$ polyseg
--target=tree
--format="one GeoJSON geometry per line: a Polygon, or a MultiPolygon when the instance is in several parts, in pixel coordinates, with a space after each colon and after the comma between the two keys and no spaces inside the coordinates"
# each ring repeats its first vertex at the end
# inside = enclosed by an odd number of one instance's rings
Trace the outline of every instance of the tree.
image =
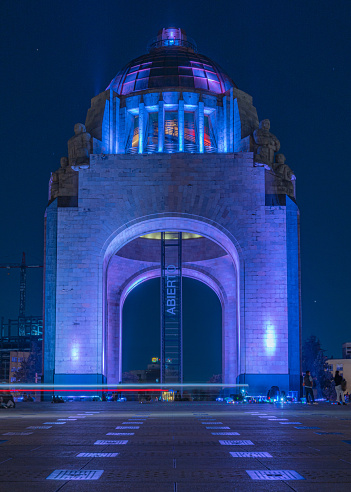
{"type": "MultiPolygon", "coordinates": [[[[221,388],[222,378],[222,374],[214,374],[208,381],[209,384],[216,384],[220,385],[217,388],[213,387],[207,389],[207,395],[208,399],[213,399],[218,396],[219,393],[221,388]]],[[[206,393],[205,391],[204,394],[206,393]]]]}
{"type": "Polygon", "coordinates": [[[208,381],[208,383],[213,384],[223,383],[222,382],[222,374],[214,374],[208,381]]]}
{"type": "Polygon", "coordinates": [[[125,383],[135,384],[140,382],[138,376],[132,373],[127,371],[122,373],[122,382],[125,383]]]}
{"type": "Polygon", "coordinates": [[[327,359],[325,355],[325,350],[321,348],[321,344],[319,339],[313,335],[304,341],[302,348],[302,368],[305,373],[308,369],[310,371],[313,378],[314,378],[318,396],[330,399],[333,390],[332,385],[332,376],[328,368],[327,359]]]}
{"type": "Polygon", "coordinates": [[[41,374],[42,370],[42,347],[41,343],[37,342],[32,342],[32,346],[30,354],[28,358],[23,358],[21,365],[16,374],[16,381],[24,383],[35,383],[38,374],[41,374]]]}

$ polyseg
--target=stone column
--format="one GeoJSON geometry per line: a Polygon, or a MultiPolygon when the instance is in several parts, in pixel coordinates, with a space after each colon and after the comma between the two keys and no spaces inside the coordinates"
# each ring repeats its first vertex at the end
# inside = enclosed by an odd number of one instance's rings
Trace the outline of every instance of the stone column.
{"type": "Polygon", "coordinates": [[[163,152],[164,150],[164,101],[162,100],[163,101],[159,101],[158,106],[159,107],[158,114],[158,152],[163,152]]]}
{"type": "Polygon", "coordinates": [[[229,126],[229,152],[234,152],[234,103],[233,88],[231,88],[230,91],[230,105],[229,126]]]}
{"type": "Polygon", "coordinates": [[[228,152],[227,132],[227,98],[225,95],[223,98],[223,150],[224,152],[228,152]]]}
{"type": "Polygon", "coordinates": [[[200,153],[204,153],[204,103],[200,100],[198,107],[198,129],[199,147],[199,151],[200,153]]]}
{"type": "Polygon", "coordinates": [[[120,101],[119,97],[114,97],[114,139],[113,152],[117,154],[118,153],[119,153],[119,135],[120,117],[119,119],[120,113],[120,101]]]}
{"type": "Polygon", "coordinates": [[[139,154],[143,153],[144,145],[144,140],[145,120],[145,106],[143,102],[139,104],[139,139],[138,152],[139,154]]]}
{"type": "Polygon", "coordinates": [[[184,100],[179,100],[178,113],[178,128],[179,148],[179,152],[184,152],[184,100]]]}

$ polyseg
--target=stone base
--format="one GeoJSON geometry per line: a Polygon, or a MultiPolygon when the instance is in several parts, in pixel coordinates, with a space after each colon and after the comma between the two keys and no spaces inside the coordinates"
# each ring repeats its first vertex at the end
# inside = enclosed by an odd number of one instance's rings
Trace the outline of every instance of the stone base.
{"type": "MultiPolygon", "coordinates": [[[[61,396],[76,395],[76,396],[85,395],[91,395],[92,396],[97,395],[101,396],[102,391],[98,390],[95,392],[86,390],[93,390],[95,387],[89,388],[85,388],[85,385],[93,385],[97,388],[102,384],[106,384],[106,377],[101,374],[54,374],[54,385],[64,385],[69,387],[63,389],[68,390],[70,385],[76,385],[77,387],[72,389],[72,394],[68,391],[63,391],[58,388],[54,390],[53,394],[61,396]],[[82,391],[76,391],[80,389],[82,391]]],[[[48,392],[45,396],[45,400],[51,400],[52,394],[48,392]]]]}
{"type": "Polygon", "coordinates": [[[299,388],[291,387],[289,385],[289,374],[241,374],[238,378],[238,383],[243,384],[247,384],[250,386],[247,390],[249,395],[255,396],[260,395],[266,396],[269,389],[273,386],[278,386],[281,391],[285,391],[287,395],[290,390],[296,390],[299,388]]]}

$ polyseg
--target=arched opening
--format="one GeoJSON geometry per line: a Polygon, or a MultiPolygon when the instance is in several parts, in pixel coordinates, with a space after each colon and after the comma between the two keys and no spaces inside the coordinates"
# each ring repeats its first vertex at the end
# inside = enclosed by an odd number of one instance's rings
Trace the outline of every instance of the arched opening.
{"type": "Polygon", "coordinates": [[[201,383],[209,381],[213,375],[222,374],[222,309],[221,304],[215,292],[203,283],[191,278],[183,278],[183,361],[184,383],[188,383],[197,382],[201,383]]]}
{"type": "MultiPolygon", "coordinates": [[[[222,374],[222,309],[221,304],[215,292],[202,282],[191,278],[183,277],[183,371],[185,383],[208,382],[213,375],[222,374]]],[[[151,382],[157,382],[158,376],[158,365],[156,360],[160,357],[160,278],[154,278],[138,285],[129,293],[124,302],[122,317],[122,337],[123,341],[122,354],[122,374],[131,380],[137,377],[140,381],[151,382]]]]}
{"type": "Polygon", "coordinates": [[[208,286],[216,293],[222,307],[222,370],[223,382],[234,384],[239,373],[241,336],[240,329],[241,316],[239,294],[241,287],[241,274],[238,245],[234,237],[221,228],[203,221],[197,217],[163,217],[150,218],[141,222],[135,221],[122,230],[114,232],[106,242],[102,252],[103,295],[102,300],[104,326],[102,358],[103,370],[109,383],[118,383],[122,375],[122,349],[125,342],[122,338],[122,316],[123,306],[130,292],[139,284],[160,276],[160,246],[148,236],[157,235],[162,231],[179,231],[190,235],[185,243],[188,252],[183,258],[183,276],[198,280],[208,286]],[[148,243],[147,251],[143,247],[148,243]],[[154,245],[150,250],[151,240],[154,245]]]}

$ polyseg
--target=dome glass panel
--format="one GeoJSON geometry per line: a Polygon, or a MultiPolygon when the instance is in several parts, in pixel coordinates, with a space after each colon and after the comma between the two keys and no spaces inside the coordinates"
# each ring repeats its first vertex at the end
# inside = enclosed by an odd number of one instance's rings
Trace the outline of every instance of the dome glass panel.
{"type": "Polygon", "coordinates": [[[152,43],[150,53],[141,56],[132,61],[123,68],[111,82],[107,89],[112,89],[120,95],[126,95],[141,91],[156,89],[177,88],[196,89],[216,94],[221,94],[236,86],[229,76],[214,62],[205,56],[194,51],[196,45],[188,41],[184,31],[170,28],[162,30],[154,43],[152,43]]]}

